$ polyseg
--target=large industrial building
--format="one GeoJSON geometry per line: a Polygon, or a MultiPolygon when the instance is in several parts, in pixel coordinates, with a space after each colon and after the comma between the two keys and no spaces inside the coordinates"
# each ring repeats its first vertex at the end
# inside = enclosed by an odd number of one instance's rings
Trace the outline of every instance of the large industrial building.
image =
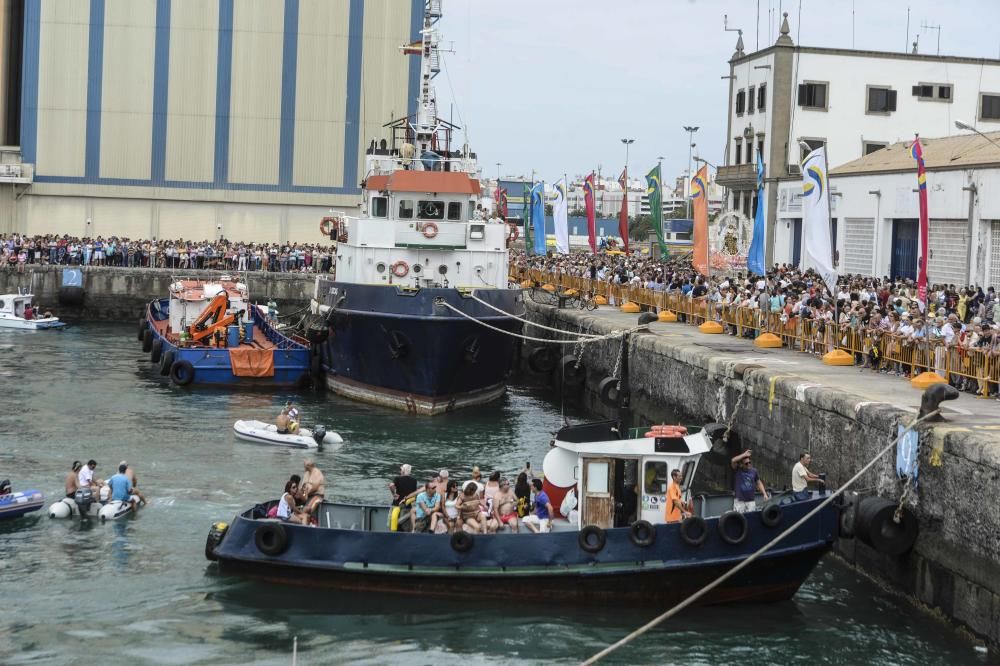
{"type": "Polygon", "coordinates": [[[415,110],[420,58],[403,55],[400,46],[420,38],[424,0],[0,0],[0,135],[6,147],[0,148],[0,232],[199,239],[224,237],[252,241],[320,242],[319,221],[330,209],[357,210],[366,146],[387,135],[382,125],[415,110]]]}

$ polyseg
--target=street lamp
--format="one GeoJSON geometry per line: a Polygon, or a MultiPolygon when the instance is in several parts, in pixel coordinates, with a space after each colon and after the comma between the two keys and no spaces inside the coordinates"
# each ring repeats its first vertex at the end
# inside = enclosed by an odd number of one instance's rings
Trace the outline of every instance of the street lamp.
{"type": "Polygon", "coordinates": [[[629,146],[636,141],[632,138],[622,138],[621,141],[625,146],[625,151],[624,190],[622,195],[627,205],[628,193],[628,162],[629,146]]]}
{"type": "Polygon", "coordinates": [[[710,167],[717,170],[718,168],[717,166],[705,159],[698,156],[694,156],[693,159],[696,162],[705,164],[710,167]]]}
{"type": "Polygon", "coordinates": [[[971,131],[981,136],[995,146],[1000,147],[998,143],[983,133],[973,126],[959,120],[955,120],[954,123],[955,127],[960,130],[971,131]]]}
{"type": "MultiPolygon", "coordinates": [[[[688,181],[690,181],[691,174],[692,160],[693,137],[694,133],[698,131],[699,127],[697,126],[684,126],[683,130],[689,133],[689,152],[688,175],[688,181]]],[[[691,207],[690,196],[686,196],[686,214],[689,220],[691,216],[691,207]]],[[[686,182],[685,187],[685,194],[687,195],[689,186],[686,182]]]]}

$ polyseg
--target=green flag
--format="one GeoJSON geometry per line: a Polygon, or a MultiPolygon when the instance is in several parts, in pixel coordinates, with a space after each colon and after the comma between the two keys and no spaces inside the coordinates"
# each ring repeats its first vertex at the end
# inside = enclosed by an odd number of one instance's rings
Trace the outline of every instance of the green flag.
{"type": "Polygon", "coordinates": [[[532,236],[531,211],[530,203],[531,199],[531,189],[525,184],[523,191],[523,211],[522,215],[524,228],[525,240],[525,246],[526,254],[532,254],[534,247],[532,236]]]}
{"type": "Polygon", "coordinates": [[[660,251],[661,259],[666,259],[668,252],[663,236],[662,221],[662,190],[660,165],[656,165],[646,176],[647,184],[647,196],[650,209],[651,221],[657,236],[660,251]]]}

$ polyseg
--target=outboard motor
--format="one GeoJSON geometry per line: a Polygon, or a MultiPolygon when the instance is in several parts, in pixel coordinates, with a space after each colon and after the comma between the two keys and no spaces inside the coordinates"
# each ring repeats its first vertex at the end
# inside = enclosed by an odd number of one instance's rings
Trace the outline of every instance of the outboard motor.
{"type": "Polygon", "coordinates": [[[324,426],[320,425],[316,425],[312,431],[312,435],[314,440],[318,445],[322,445],[326,435],[326,431],[324,426]]]}
{"type": "Polygon", "coordinates": [[[89,515],[90,508],[94,501],[93,489],[89,488],[82,488],[77,490],[74,496],[74,500],[81,516],[85,516],[89,515]]]}
{"type": "Polygon", "coordinates": [[[9,480],[5,479],[6,480],[0,481],[0,496],[11,494],[12,490],[11,484],[9,480]]]}

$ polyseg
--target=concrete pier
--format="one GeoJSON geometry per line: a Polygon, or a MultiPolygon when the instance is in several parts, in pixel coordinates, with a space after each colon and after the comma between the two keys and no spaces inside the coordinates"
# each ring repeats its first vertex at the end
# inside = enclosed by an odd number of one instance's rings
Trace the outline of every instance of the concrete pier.
{"type": "MultiPolygon", "coordinates": [[[[809,354],[781,349],[756,349],[750,340],[724,335],[708,335],[687,324],[653,322],[648,332],[632,335],[629,385],[635,422],[661,422],[673,413],[695,422],[731,420],[744,445],[753,449],[755,463],[768,485],[778,488],[791,485],[791,469],[803,449],[813,454],[812,471],[826,472],[833,488],[850,478],[896,436],[898,425],[915,418],[922,395],[905,380],[853,367],[831,367],[809,354]]],[[[959,399],[941,404],[946,421],[921,434],[919,486],[906,500],[920,520],[920,535],[913,550],[900,558],[882,555],[853,539],[840,539],[837,552],[856,567],[942,614],[986,641],[994,651],[1000,644],[1000,452],[1000,404],[964,394],[959,399]]],[[[567,331],[601,333],[636,326],[638,316],[605,306],[594,312],[558,309],[528,301],[530,320],[567,331]]],[[[583,346],[582,363],[586,367],[585,402],[597,411],[608,411],[596,397],[597,384],[615,369],[620,342],[605,341],[583,346]]],[[[889,453],[854,489],[898,501],[902,489],[895,474],[895,455],[889,453]]],[[[525,332],[538,338],[555,335],[528,327],[525,332]]],[[[563,354],[577,354],[577,347],[560,345],[563,354]]]]}
{"type": "MultiPolygon", "coordinates": [[[[209,271],[135,268],[83,267],[84,302],[80,307],[60,306],[57,295],[62,282],[62,266],[28,266],[22,275],[13,270],[0,271],[0,294],[17,293],[19,288],[28,289],[35,295],[35,302],[63,319],[75,319],[121,321],[134,321],[144,313],[146,305],[153,299],[167,297],[169,283],[180,277],[195,279],[219,278],[225,271],[209,271]]],[[[263,304],[272,299],[279,304],[280,312],[291,312],[307,306],[313,293],[315,274],[291,273],[252,272],[238,274],[246,279],[252,300],[263,304]]]]}

